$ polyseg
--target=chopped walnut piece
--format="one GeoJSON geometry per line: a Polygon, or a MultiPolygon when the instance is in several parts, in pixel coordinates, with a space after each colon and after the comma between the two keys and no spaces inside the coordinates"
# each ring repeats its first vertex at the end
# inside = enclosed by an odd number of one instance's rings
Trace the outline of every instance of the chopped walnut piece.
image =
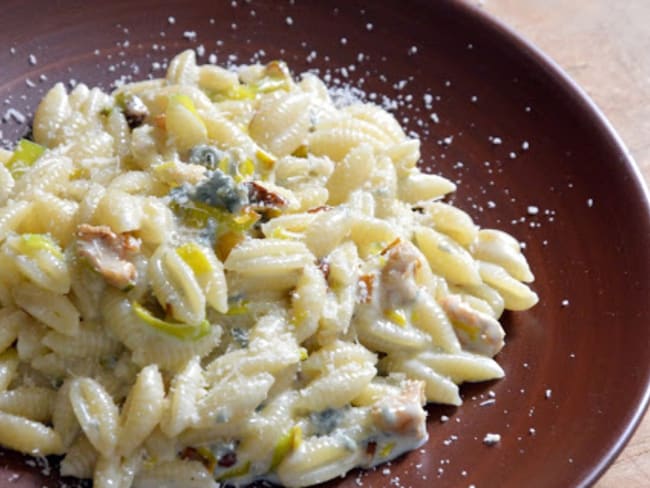
{"type": "Polygon", "coordinates": [[[94,226],[86,224],[80,224],[77,228],[77,251],[79,255],[87,259],[95,271],[102,275],[108,284],[120,289],[130,288],[135,283],[136,275],[136,267],[125,258],[128,254],[139,250],[140,245],[139,240],[128,234],[116,234],[109,226],[94,226]]]}

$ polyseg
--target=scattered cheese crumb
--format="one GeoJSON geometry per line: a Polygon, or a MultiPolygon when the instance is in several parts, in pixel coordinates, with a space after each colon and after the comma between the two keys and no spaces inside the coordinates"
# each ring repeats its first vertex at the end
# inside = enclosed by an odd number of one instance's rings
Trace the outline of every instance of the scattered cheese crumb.
{"type": "Polygon", "coordinates": [[[562,299],[561,305],[562,307],[566,307],[569,306],[570,303],[568,299],[564,299],[563,301],[562,299]]]}
{"type": "Polygon", "coordinates": [[[494,445],[500,442],[501,438],[501,435],[497,433],[487,433],[483,439],[483,443],[490,446],[494,445]]]}
{"type": "Polygon", "coordinates": [[[531,205],[527,207],[527,213],[530,215],[537,215],[539,212],[539,208],[536,206],[531,205]]]}
{"type": "Polygon", "coordinates": [[[292,24],[293,26],[293,18],[291,16],[287,16],[285,20],[287,25],[291,26],[292,24]]]}
{"type": "Polygon", "coordinates": [[[550,399],[552,395],[552,390],[550,389],[546,389],[544,394],[546,399],[550,399]]]}
{"type": "Polygon", "coordinates": [[[168,23],[171,25],[175,24],[176,20],[175,17],[171,16],[169,16],[168,19],[168,23]]]}
{"type": "Polygon", "coordinates": [[[28,58],[28,60],[29,64],[34,65],[38,64],[37,63],[37,59],[35,55],[34,54],[30,54],[28,58]]]}
{"type": "Polygon", "coordinates": [[[587,205],[589,208],[593,207],[594,201],[592,198],[588,198],[587,201],[587,205]]]}

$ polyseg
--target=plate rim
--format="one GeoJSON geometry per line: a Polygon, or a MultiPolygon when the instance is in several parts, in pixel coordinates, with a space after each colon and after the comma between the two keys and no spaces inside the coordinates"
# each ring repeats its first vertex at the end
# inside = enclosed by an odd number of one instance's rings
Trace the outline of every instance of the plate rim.
{"type": "MultiPolygon", "coordinates": [[[[501,38],[500,40],[518,51],[548,75],[561,91],[570,96],[581,109],[589,114],[594,125],[601,129],[611,146],[620,153],[621,161],[631,178],[628,184],[636,187],[641,198],[647,225],[650,227],[650,189],[641,172],[640,168],[623,140],[602,110],[580,85],[548,54],[504,21],[480,6],[472,4],[469,0],[443,0],[447,5],[470,18],[501,38]]],[[[605,453],[595,460],[593,465],[586,469],[584,475],[578,481],[580,486],[591,486],[608,470],[624,449],[640,425],[645,415],[650,409],[650,363],[640,383],[640,400],[629,413],[631,414],[621,431],[616,432],[616,439],[606,447],[605,453]]]]}

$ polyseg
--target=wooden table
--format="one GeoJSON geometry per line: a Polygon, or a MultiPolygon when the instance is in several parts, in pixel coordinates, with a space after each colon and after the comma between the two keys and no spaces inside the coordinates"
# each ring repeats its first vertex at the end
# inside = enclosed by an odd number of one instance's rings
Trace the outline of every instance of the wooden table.
{"type": "MultiPolygon", "coordinates": [[[[583,87],[605,114],[619,133],[635,159],[648,186],[650,182],[650,30],[647,25],[650,18],[650,0],[470,0],[496,16],[535,44],[557,62],[583,87]]],[[[650,488],[650,413],[644,419],[624,451],[596,485],[596,488],[650,488]]]]}

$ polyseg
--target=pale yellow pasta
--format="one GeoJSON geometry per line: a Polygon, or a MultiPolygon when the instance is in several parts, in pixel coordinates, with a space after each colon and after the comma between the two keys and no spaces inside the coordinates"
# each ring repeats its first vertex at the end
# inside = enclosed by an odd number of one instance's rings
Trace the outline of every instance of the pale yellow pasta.
{"type": "Polygon", "coordinates": [[[143,197],[127,193],[119,189],[108,189],[97,203],[91,222],[97,225],[107,225],[116,233],[132,232],[140,229],[142,224],[143,216],[143,205],[144,201],[143,197]]]}
{"type": "Polygon", "coordinates": [[[116,450],[122,456],[127,457],[132,454],[135,449],[140,446],[158,424],[162,416],[165,391],[162,377],[156,364],[151,364],[140,371],[133,386],[126,399],[120,415],[120,424],[116,450]]]}
{"type": "Polygon", "coordinates": [[[414,304],[411,318],[413,325],[431,336],[433,346],[449,353],[461,351],[461,347],[456,334],[450,321],[444,311],[432,297],[428,295],[422,294],[417,297],[414,304]]]}
{"type": "Polygon", "coordinates": [[[98,456],[96,451],[85,435],[79,435],[73,444],[69,446],[66,454],[60,465],[60,471],[63,476],[72,476],[85,479],[92,478],[94,469],[98,456]]]}
{"type": "Polygon", "coordinates": [[[62,454],[64,451],[64,447],[60,437],[56,432],[42,423],[33,421],[21,416],[14,415],[0,411],[0,443],[5,446],[23,453],[38,456],[45,456],[55,454],[62,454]]]}
{"type": "Polygon", "coordinates": [[[305,245],[299,242],[270,238],[265,239],[252,239],[245,241],[232,250],[224,264],[226,270],[261,278],[280,275],[300,269],[309,264],[314,262],[314,258],[305,245]]]}
{"type": "Polygon", "coordinates": [[[49,193],[37,192],[33,195],[32,205],[29,213],[16,229],[22,233],[32,233],[49,234],[63,247],[67,246],[72,239],[76,223],[75,218],[79,209],[79,204],[69,199],[60,198],[49,193]]]}
{"type": "Polygon", "coordinates": [[[424,210],[431,219],[436,230],[447,235],[466,248],[476,239],[479,229],[474,223],[469,215],[456,207],[440,201],[436,201],[428,203],[424,206],[424,210]]]}
{"type": "Polygon", "coordinates": [[[219,484],[212,479],[212,475],[199,461],[187,461],[175,460],[162,463],[152,468],[146,468],[139,472],[133,483],[134,488],[158,488],[162,486],[190,488],[218,488],[219,484]]]}
{"type": "Polygon", "coordinates": [[[19,364],[19,357],[14,349],[10,349],[0,354],[0,391],[5,391],[14,378],[19,364]]]}
{"type": "Polygon", "coordinates": [[[399,180],[399,198],[404,201],[413,204],[434,199],[440,198],[449,193],[455,191],[456,187],[454,183],[447,179],[438,175],[421,173],[418,171],[412,171],[408,174],[399,180]]]}
{"type": "Polygon", "coordinates": [[[164,309],[171,308],[173,317],[177,320],[191,324],[197,324],[205,319],[206,298],[191,268],[173,248],[163,245],[152,255],[148,268],[148,277],[154,293],[160,304],[164,309]]]}
{"type": "Polygon", "coordinates": [[[69,396],[75,415],[83,431],[90,442],[99,453],[104,456],[111,456],[119,437],[118,424],[119,411],[117,407],[110,396],[101,385],[91,378],[77,378],[71,381],[69,396]]]}
{"type": "Polygon", "coordinates": [[[72,110],[69,101],[65,88],[62,83],[57,83],[48,92],[39,105],[34,117],[33,127],[34,141],[48,146],[52,146],[58,142],[58,133],[62,125],[70,115],[72,110]]]}
{"type": "Polygon", "coordinates": [[[363,453],[357,450],[350,450],[345,436],[324,436],[310,439],[302,442],[298,448],[294,451],[279,465],[277,470],[279,478],[283,485],[289,487],[297,487],[313,485],[342,475],[360,463],[363,459],[363,453]]]}
{"type": "Polygon", "coordinates": [[[408,139],[401,142],[388,146],[382,151],[384,155],[388,156],[395,166],[399,177],[407,176],[412,170],[420,159],[420,141],[417,139],[408,139]]]}
{"type": "Polygon", "coordinates": [[[24,283],[13,289],[13,297],[16,304],[21,308],[44,324],[63,334],[72,336],[78,332],[80,324],[80,317],[79,313],[67,296],[55,292],[49,291],[31,284],[24,283]]]}
{"type": "Polygon", "coordinates": [[[21,416],[34,421],[46,423],[50,421],[52,413],[52,407],[56,395],[55,391],[49,388],[34,386],[22,386],[11,390],[0,392],[0,411],[21,416]]]}
{"type": "MultiPolygon", "coordinates": [[[[85,435],[79,435],[81,428],[75,414],[70,398],[70,388],[73,381],[66,379],[58,390],[52,406],[52,424],[54,429],[60,436],[64,445],[71,449],[83,439],[83,445],[90,445],[85,435]]],[[[92,470],[89,471],[85,477],[90,477],[92,470]]],[[[75,458],[78,454],[73,454],[71,460],[75,458]]],[[[89,449],[94,453],[94,448],[89,449]]],[[[70,454],[71,450],[69,450],[68,455],[70,454]]]]}
{"type": "Polygon", "coordinates": [[[177,436],[184,430],[198,420],[198,411],[197,404],[203,391],[204,381],[203,372],[197,355],[187,362],[186,366],[172,379],[166,403],[161,417],[160,426],[161,430],[170,438],[177,436]]]}
{"type": "Polygon", "coordinates": [[[283,61],[230,68],[198,64],[195,52],[189,49],[170,59],[164,78],[123,84],[111,94],[78,82],[69,94],[62,83],[52,86],[35,112],[32,141],[22,140],[14,150],[0,150],[0,445],[32,455],[62,454],[61,474],[91,480],[95,488],[168,487],[211,488],[270,482],[299,487],[325,482],[356,468],[377,466],[427,442],[426,401],[460,405],[459,384],[502,378],[504,371],[492,358],[503,348],[505,333],[498,320],[504,309],[529,309],[539,298],[526,284],[534,278],[517,240],[501,231],[479,228],[467,213],[443,201],[456,185],[442,176],[420,171],[421,141],[403,130],[393,113],[338,89],[331,91],[310,72],[296,82],[283,61]]]}
{"type": "Polygon", "coordinates": [[[56,331],[49,331],[42,339],[42,343],[61,356],[77,357],[102,357],[116,354],[119,350],[120,344],[117,340],[106,333],[99,325],[85,321],[81,326],[78,333],[71,337],[67,336],[56,331]]]}
{"type": "Polygon", "coordinates": [[[493,263],[502,267],[514,278],[518,281],[527,282],[532,282],[534,277],[525,258],[521,252],[521,248],[519,242],[511,236],[502,231],[491,229],[483,229],[478,232],[478,238],[473,245],[471,251],[474,257],[479,260],[493,263]]]}
{"type": "Polygon", "coordinates": [[[9,307],[0,309],[0,354],[5,351],[13,344],[17,337],[19,328],[20,328],[23,322],[27,320],[27,316],[22,311],[9,307]]]}
{"type": "Polygon", "coordinates": [[[407,357],[395,357],[387,356],[378,367],[393,371],[405,373],[408,377],[424,381],[426,397],[428,401],[454,405],[460,405],[462,402],[457,384],[446,376],[437,372],[422,361],[418,360],[416,356],[411,358],[407,357]]]}
{"type": "Polygon", "coordinates": [[[327,293],[327,284],[323,275],[322,271],[313,265],[308,265],[303,268],[303,272],[296,285],[295,290],[292,295],[292,316],[291,321],[295,328],[296,342],[301,343],[306,339],[312,336],[318,328],[319,321],[323,314],[327,293]]]}
{"type": "Polygon", "coordinates": [[[70,288],[70,277],[67,264],[61,251],[56,244],[48,240],[46,236],[36,235],[22,236],[12,235],[7,239],[2,247],[1,251],[14,260],[21,275],[39,288],[60,294],[66,294],[70,288]],[[38,247],[42,240],[42,247],[38,247]]]}
{"type": "Polygon", "coordinates": [[[196,85],[199,79],[199,69],[196,63],[196,56],[194,50],[186,50],[173,58],[169,65],[166,75],[166,79],[170,84],[189,85],[196,85]]]}
{"type": "Polygon", "coordinates": [[[454,241],[444,235],[439,233],[432,229],[424,227],[419,227],[415,229],[414,238],[415,243],[426,257],[432,270],[446,278],[451,283],[463,285],[479,285],[481,282],[481,278],[478,265],[467,251],[454,241]]]}
{"type": "Polygon", "coordinates": [[[538,301],[538,295],[527,286],[514,278],[502,267],[495,264],[484,262],[479,262],[479,269],[482,280],[488,285],[497,290],[504,300],[505,308],[511,310],[525,310],[535,305],[538,301]]]}
{"type": "Polygon", "coordinates": [[[204,427],[217,424],[227,424],[232,421],[236,421],[248,415],[260,404],[265,400],[268,392],[274,381],[273,376],[268,373],[260,373],[247,377],[241,376],[233,377],[215,384],[207,390],[205,395],[199,400],[199,420],[195,425],[204,427]]]}
{"type": "Polygon", "coordinates": [[[346,201],[351,193],[355,190],[361,188],[369,178],[375,163],[375,158],[373,148],[368,144],[362,144],[352,149],[335,167],[334,170],[327,183],[329,194],[328,202],[333,205],[338,205],[346,201]]]}

